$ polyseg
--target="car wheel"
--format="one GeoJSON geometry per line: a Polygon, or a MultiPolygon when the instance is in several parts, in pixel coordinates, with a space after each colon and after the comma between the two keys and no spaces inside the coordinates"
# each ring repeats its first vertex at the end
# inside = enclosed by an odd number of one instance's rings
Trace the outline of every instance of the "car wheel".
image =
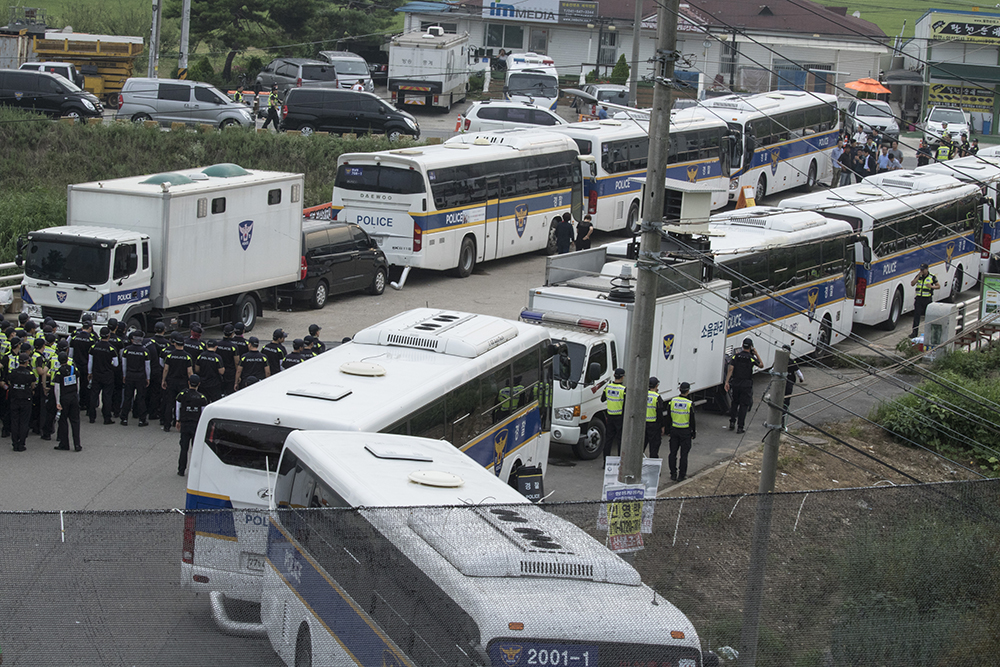
{"type": "Polygon", "coordinates": [[[465,278],[472,274],[476,263],[476,247],[474,239],[467,235],[463,240],[461,246],[459,256],[458,266],[453,270],[453,274],[460,278],[465,278]]]}
{"type": "Polygon", "coordinates": [[[146,121],[152,120],[148,114],[142,113],[137,114],[133,115],[131,120],[136,123],[142,123],[146,121]]]}
{"type": "Polygon", "coordinates": [[[309,306],[314,309],[322,309],[327,301],[328,297],[328,287],[325,281],[320,280],[314,289],[309,306]]]}
{"type": "Polygon", "coordinates": [[[368,289],[368,293],[376,296],[384,294],[387,278],[386,268],[379,268],[376,272],[368,289]]]}
{"type": "Polygon", "coordinates": [[[582,460],[592,460],[596,458],[603,452],[606,435],[606,428],[604,422],[595,418],[587,425],[587,429],[580,441],[573,446],[573,450],[577,457],[582,460]]]}
{"type": "Polygon", "coordinates": [[[81,122],[83,118],[82,112],[78,109],[73,108],[68,110],[64,115],[67,118],[71,119],[75,122],[81,122]]]}
{"type": "Polygon", "coordinates": [[[220,129],[224,129],[235,126],[239,125],[238,121],[232,118],[223,120],[220,124],[220,129]]]}
{"type": "Polygon", "coordinates": [[[315,128],[309,124],[301,126],[299,130],[302,136],[310,136],[315,133],[315,128]]]}
{"type": "Polygon", "coordinates": [[[397,142],[401,137],[405,136],[403,132],[398,129],[391,129],[387,131],[387,136],[390,142],[397,142]]]}

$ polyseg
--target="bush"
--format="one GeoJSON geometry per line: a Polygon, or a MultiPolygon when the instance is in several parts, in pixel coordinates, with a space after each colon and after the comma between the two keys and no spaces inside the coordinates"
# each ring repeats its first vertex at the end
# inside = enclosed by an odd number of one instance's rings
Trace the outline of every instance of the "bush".
{"type": "Polygon", "coordinates": [[[626,60],[624,52],[622,53],[612,71],[611,76],[611,83],[619,85],[625,85],[629,78],[630,68],[626,60]]]}

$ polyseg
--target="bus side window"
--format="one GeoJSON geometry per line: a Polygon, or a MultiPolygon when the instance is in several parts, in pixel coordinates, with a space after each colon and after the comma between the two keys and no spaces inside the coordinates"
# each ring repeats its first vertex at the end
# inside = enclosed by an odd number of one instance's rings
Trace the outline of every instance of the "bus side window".
{"type": "Polygon", "coordinates": [[[522,388],[518,397],[518,408],[527,405],[538,398],[537,385],[540,378],[538,351],[533,349],[516,358],[513,363],[514,385],[522,388]]]}
{"type": "Polygon", "coordinates": [[[447,397],[447,420],[451,442],[460,447],[469,442],[473,436],[480,432],[477,428],[480,424],[477,416],[479,412],[480,396],[480,379],[475,379],[450,392],[447,397]]]}
{"type": "Polygon", "coordinates": [[[436,439],[443,439],[445,436],[445,405],[444,399],[439,399],[411,418],[410,425],[411,435],[436,439]]]}

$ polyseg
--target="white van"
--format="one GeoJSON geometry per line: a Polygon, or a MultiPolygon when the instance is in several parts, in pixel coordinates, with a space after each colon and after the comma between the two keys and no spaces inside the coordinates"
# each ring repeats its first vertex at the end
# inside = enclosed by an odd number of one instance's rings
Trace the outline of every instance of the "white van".
{"type": "Polygon", "coordinates": [[[78,71],[73,63],[59,62],[27,62],[20,65],[19,70],[40,71],[45,72],[61,76],[81,88],[84,82],[83,76],[78,71]]]}

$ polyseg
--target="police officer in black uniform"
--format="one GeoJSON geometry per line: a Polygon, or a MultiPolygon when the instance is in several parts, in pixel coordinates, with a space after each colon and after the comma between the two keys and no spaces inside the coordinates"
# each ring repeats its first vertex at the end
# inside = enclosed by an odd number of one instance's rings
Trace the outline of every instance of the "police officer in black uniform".
{"type": "Polygon", "coordinates": [[[304,341],[301,339],[294,339],[292,344],[293,348],[292,352],[288,354],[282,362],[282,369],[288,369],[305,361],[302,354],[302,350],[304,346],[304,341]]]}
{"type": "Polygon", "coordinates": [[[112,396],[114,389],[115,377],[119,362],[118,354],[110,341],[111,332],[109,327],[102,327],[100,331],[100,340],[91,347],[88,364],[88,377],[91,389],[91,397],[88,414],[91,423],[96,422],[96,412],[98,403],[102,404],[101,409],[105,424],[113,424],[112,396]]]}
{"type": "Polygon", "coordinates": [[[178,461],[178,475],[183,476],[187,467],[188,455],[188,450],[193,440],[202,409],[210,402],[198,389],[201,379],[197,374],[192,374],[187,379],[187,388],[177,393],[174,411],[174,417],[180,432],[180,455],[178,461]]]}
{"type": "Polygon", "coordinates": [[[201,340],[201,336],[203,332],[202,326],[197,322],[192,322],[190,326],[190,331],[189,335],[184,341],[184,349],[189,355],[193,364],[196,364],[199,356],[203,352],[205,348],[204,344],[201,340]]]}
{"type": "Polygon", "coordinates": [[[205,342],[205,350],[199,355],[196,367],[196,372],[201,378],[200,391],[211,403],[222,398],[223,375],[225,371],[223,360],[217,352],[217,342],[210,339],[205,342]]]}
{"type": "Polygon", "coordinates": [[[246,385],[247,378],[252,376],[260,380],[270,376],[270,368],[264,355],[258,350],[259,342],[258,338],[252,336],[247,340],[249,349],[240,359],[237,369],[234,384],[236,388],[241,388],[246,385]]]}
{"type": "Polygon", "coordinates": [[[169,432],[172,424],[175,420],[174,414],[176,395],[188,386],[188,380],[193,371],[193,365],[190,357],[184,348],[184,339],[179,333],[175,333],[170,336],[174,348],[166,352],[163,361],[163,369],[161,377],[161,387],[163,391],[161,421],[164,432],[169,432]]]}
{"type": "Polygon", "coordinates": [[[287,355],[287,350],[283,344],[287,334],[280,328],[273,331],[272,341],[264,346],[261,352],[267,360],[271,376],[281,371],[281,363],[287,355]]]}
{"type": "Polygon", "coordinates": [[[326,351],[326,347],[319,338],[322,327],[314,323],[309,326],[308,331],[310,336],[314,337],[313,349],[316,354],[320,354],[326,351]]]}
{"type": "Polygon", "coordinates": [[[28,351],[19,355],[18,362],[18,367],[13,370],[9,377],[10,406],[11,418],[11,433],[13,450],[17,452],[26,451],[25,442],[28,434],[31,411],[31,403],[37,377],[31,368],[31,355],[28,351]]]}
{"type": "Polygon", "coordinates": [[[307,360],[319,354],[316,349],[316,343],[318,342],[315,336],[307,335],[303,339],[303,348],[301,353],[304,360],[307,360]]]}
{"type": "Polygon", "coordinates": [[[157,420],[161,419],[162,409],[162,389],[161,382],[163,366],[163,355],[170,346],[169,341],[164,334],[166,327],[162,322],[156,322],[154,326],[154,332],[151,337],[144,339],[143,344],[146,349],[150,363],[150,382],[146,390],[147,420],[150,415],[157,420]]]}
{"type": "Polygon", "coordinates": [[[80,402],[79,375],[75,364],[65,351],[58,355],[59,368],[55,373],[53,379],[53,385],[57,409],[59,413],[56,450],[69,450],[69,431],[72,430],[74,449],[78,452],[82,450],[80,424],[80,402]]]}
{"type": "Polygon", "coordinates": [[[237,363],[242,356],[248,351],[248,342],[244,337],[245,325],[241,322],[237,322],[233,324],[234,330],[233,341],[236,346],[237,353],[236,356],[237,363]]]}
{"type": "MultiPolygon", "coordinates": [[[[115,349],[120,360],[124,348],[128,345],[129,341],[126,337],[126,326],[124,322],[120,322],[114,318],[110,318],[108,327],[111,335],[109,339],[112,345],[115,349]]],[[[114,388],[111,401],[113,415],[119,414],[124,391],[124,383],[123,370],[120,363],[114,370],[114,388]]]]}
{"type": "Polygon", "coordinates": [[[742,349],[733,354],[729,360],[727,374],[724,386],[725,391],[731,392],[731,404],[729,426],[729,431],[736,427],[737,433],[745,433],[745,416],[752,402],[753,378],[754,367],[763,368],[763,364],[753,345],[752,339],[748,337],[743,340],[742,349]]]}
{"type": "Polygon", "coordinates": [[[81,412],[89,413],[90,395],[90,387],[85,370],[88,369],[90,349],[99,339],[93,328],[90,315],[84,315],[81,319],[81,326],[73,335],[70,340],[70,344],[72,352],[72,359],[76,368],[80,371],[77,376],[78,388],[78,394],[81,412]]]}
{"type": "Polygon", "coordinates": [[[132,343],[123,350],[122,358],[124,379],[124,392],[120,415],[120,423],[124,426],[128,426],[128,416],[134,401],[139,420],[138,426],[143,427],[148,425],[148,407],[146,401],[147,390],[152,376],[152,365],[148,348],[143,343],[144,334],[141,330],[135,330],[130,334],[132,343]]]}
{"type": "Polygon", "coordinates": [[[237,361],[237,345],[233,338],[234,334],[234,327],[230,324],[226,324],[223,330],[223,338],[218,344],[216,348],[216,352],[222,360],[224,369],[222,388],[222,396],[228,395],[234,391],[235,376],[237,361]]]}

